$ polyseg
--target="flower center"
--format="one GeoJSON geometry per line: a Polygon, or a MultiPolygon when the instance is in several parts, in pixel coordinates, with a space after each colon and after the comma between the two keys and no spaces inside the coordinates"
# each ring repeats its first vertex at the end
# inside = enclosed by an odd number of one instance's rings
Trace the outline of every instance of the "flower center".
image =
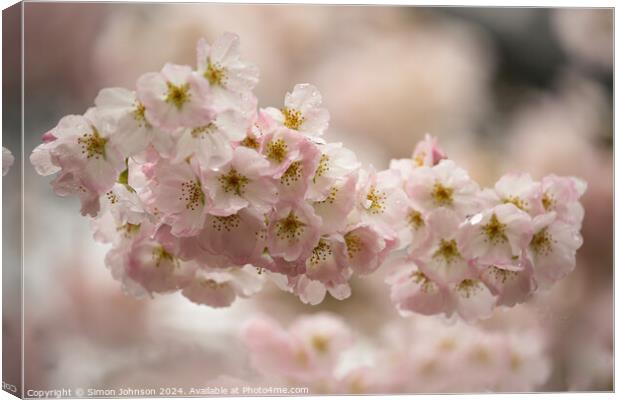
{"type": "Polygon", "coordinates": [[[204,77],[208,80],[211,85],[222,85],[226,78],[226,70],[218,64],[213,64],[209,58],[206,71],[204,73],[204,77]]]}
{"type": "Polygon", "coordinates": [[[109,202],[113,205],[117,203],[119,199],[118,200],[118,196],[112,191],[108,191],[105,195],[109,202]]]}
{"type": "Polygon", "coordinates": [[[536,254],[541,255],[547,255],[552,252],[553,248],[552,244],[555,242],[551,236],[548,232],[546,228],[533,235],[530,245],[536,254]]]}
{"type": "Polygon", "coordinates": [[[496,267],[497,266],[491,266],[488,271],[488,274],[493,276],[496,280],[503,284],[504,284],[510,279],[512,279],[517,276],[517,272],[504,269],[496,267]]]}
{"type": "Polygon", "coordinates": [[[153,258],[156,267],[159,267],[162,262],[168,262],[172,263],[175,262],[175,257],[170,253],[162,246],[161,245],[156,247],[153,250],[153,258]]]}
{"type": "Polygon", "coordinates": [[[360,238],[356,235],[352,233],[347,233],[344,237],[347,250],[348,257],[353,258],[357,253],[361,251],[362,247],[362,242],[360,238]]]}
{"type": "Polygon", "coordinates": [[[377,190],[375,186],[371,186],[371,187],[366,197],[367,200],[370,201],[370,205],[368,207],[368,211],[372,214],[380,214],[384,212],[385,208],[386,194],[383,192],[377,190]]]}
{"type": "Polygon", "coordinates": [[[503,204],[512,204],[516,206],[518,208],[524,211],[527,211],[528,202],[524,200],[517,196],[509,196],[503,199],[503,204]]]}
{"type": "Polygon", "coordinates": [[[214,290],[224,288],[225,284],[223,283],[219,283],[212,279],[204,279],[200,281],[200,285],[206,288],[214,290]]]}
{"type": "Polygon", "coordinates": [[[117,228],[117,231],[122,232],[125,237],[128,238],[138,233],[140,229],[141,224],[139,224],[125,223],[117,228]]]}
{"type": "Polygon", "coordinates": [[[305,119],[302,115],[300,111],[294,109],[290,109],[285,107],[281,110],[284,116],[284,124],[287,128],[295,130],[299,129],[303,123],[305,119]]]}
{"type": "Polygon", "coordinates": [[[325,239],[320,239],[318,244],[313,250],[312,254],[309,261],[311,265],[315,265],[326,262],[328,257],[332,255],[332,249],[329,243],[325,239]]]}
{"type": "Polygon", "coordinates": [[[465,298],[469,298],[474,294],[481,289],[478,281],[471,279],[465,279],[459,283],[456,288],[465,298]]]}
{"type": "Polygon", "coordinates": [[[82,136],[77,139],[78,144],[80,144],[82,149],[81,153],[86,155],[87,159],[95,158],[96,159],[105,158],[106,144],[108,140],[100,135],[97,129],[92,125],[92,132],[83,134],[82,136]]]}
{"type": "Polygon", "coordinates": [[[554,208],[556,202],[553,196],[545,192],[542,198],[542,202],[543,206],[546,211],[549,211],[554,208]]]}
{"type": "Polygon", "coordinates": [[[420,212],[415,210],[411,210],[408,215],[407,217],[408,223],[411,227],[417,230],[424,226],[424,221],[420,212]]]}
{"type": "Polygon", "coordinates": [[[415,283],[419,285],[422,291],[426,293],[437,290],[436,284],[432,281],[423,273],[419,271],[415,271],[411,273],[411,277],[415,283]]]}
{"type": "Polygon", "coordinates": [[[449,240],[441,239],[439,246],[437,250],[433,255],[433,258],[442,258],[446,264],[450,264],[461,258],[461,256],[458,250],[457,244],[455,240],[449,240]]]}
{"type": "Polygon", "coordinates": [[[453,201],[453,196],[454,188],[447,187],[438,182],[436,182],[433,187],[433,191],[432,191],[431,195],[435,203],[439,206],[448,206],[452,205],[453,201]]]}
{"type": "Polygon", "coordinates": [[[218,127],[212,122],[208,124],[200,127],[196,127],[191,130],[191,134],[193,138],[198,139],[203,139],[208,135],[212,134],[216,129],[218,127]]]}
{"type": "Polygon", "coordinates": [[[267,144],[267,157],[271,160],[280,163],[285,159],[288,153],[287,145],[282,138],[277,140],[271,141],[267,144]]]}
{"type": "Polygon", "coordinates": [[[324,154],[322,154],[320,158],[318,166],[313,179],[313,182],[316,183],[316,179],[319,178],[329,171],[329,161],[330,159],[328,155],[324,154]]]}
{"type": "Polygon", "coordinates": [[[297,217],[293,211],[291,211],[286,218],[280,220],[277,224],[277,237],[281,239],[287,239],[291,241],[299,238],[304,230],[305,224],[297,217]]]}
{"type": "Polygon", "coordinates": [[[488,223],[482,226],[482,229],[486,236],[486,241],[490,241],[494,245],[504,243],[508,240],[505,234],[506,225],[499,221],[497,216],[494,212],[490,218],[488,223]]]}
{"type": "Polygon", "coordinates": [[[327,204],[331,205],[334,204],[337,195],[339,191],[338,187],[334,186],[330,188],[329,193],[326,198],[320,201],[316,202],[316,204],[324,205],[327,204]]]}
{"type": "Polygon", "coordinates": [[[258,150],[259,146],[259,142],[258,141],[255,137],[251,136],[247,136],[244,140],[240,142],[242,146],[257,150],[258,150]]]}
{"type": "Polygon", "coordinates": [[[303,170],[302,161],[296,161],[291,163],[285,172],[281,177],[280,182],[285,185],[289,186],[294,183],[301,179],[303,170]]]}
{"type": "Polygon", "coordinates": [[[426,155],[426,153],[425,152],[421,152],[417,154],[416,154],[413,159],[415,165],[419,167],[423,167],[426,155]]]}
{"type": "Polygon", "coordinates": [[[219,232],[223,230],[229,232],[238,227],[240,222],[240,218],[237,214],[233,214],[228,216],[217,216],[213,218],[212,223],[212,227],[219,232]]]}
{"type": "Polygon", "coordinates": [[[232,192],[238,196],[241,196],[244,192],[246,185],[250,182],[248,178],[243,175],[239,174],[235,168],[231,168],[227,175],[221,175],[218,179],[222,187],[226,193],[232,192]]]}
{"type": "Polygon", "coordinates": [[[189,82],[179,86],[174,85],[170,82],[167,82],[167,95],[165,101],[173,105],[180,110],[185,103],[188,102],[191,96],[189,92],[189,82]]]}
{"type": "Polygon", "coordinates": [[[141,127],[145,127],[150,128],[150,125],[146,119],[145,114],[145,108],[144,104],[138,101],[137,100],[134,104],[133,116],[136,121],[137,121],[139,126],[141,127]]]}
{"type": "Polygon", "coordinates": [[[205,204],[205,196],[202,190],[200,182],[197,180],[190,180],[181,183],[181,194],[178,200],[184,201],[186,209],[193,211],[197,209],[205,204]]]}

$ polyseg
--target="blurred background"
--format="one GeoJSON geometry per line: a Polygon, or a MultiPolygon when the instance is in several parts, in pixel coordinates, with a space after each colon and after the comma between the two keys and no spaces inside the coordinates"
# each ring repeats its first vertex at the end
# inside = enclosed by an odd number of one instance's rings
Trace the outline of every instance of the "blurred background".
{"type": "MultiPolygon", "coordinates": [[[[539,293],[529,303],[511,310],[501,310],[479,328],[501,330],[538,329],[546,339],[545,354],[553,366],[547,382],[536,391],[613,390],[612,255],[613,194],[612,163],[613,9],[463,8],[182,4],[26,3],[24,20],[25,80],[25,152],[27,156],[63,115],[85,112],[101,87],[116,86],[132,87],[140,73],[159,70],[166,61],[195,66],[195,43],[200,36],[212,40],[226,30],[239,34],[244,58],[259,65],[262,77],[256,91],[261,106],[282,105],[284,93],[297,83],[308,82],[317,86],[331,115],[328,141],[342,141],[356,152],[364,165],[385,169],[391,158],[409,157],[416,142],[427,132],[437,136],[450,157],[465,168],[482,185],[490,185],[506,172],[522,169],[537,179],[549,173],[578,176],[586,180],[584,239],[575,271],[550,291],[539,293]]],[[[102,262],[107,248],[92,241],[88,219],[80,217],[78,200],[55,197],[47,179],[38,176],[26,160],[24,171],[25,189],[25,387],[34,388],[202,385],[222,374],[240,377],[251,375],[237,332],[242,324],[258,311],[277,316],[284,325],[300,314],[327,309],[339,315],[360,335],[372,341],[386,323],[398,323],[400,318],[389,302],[389,291],[380,274],[354,281],[352,298],[339,302],[329,299],[317,307],[305,307],[294,298],[269,286],[255,299],[236,302],[231,308],[220,310],[195,305],[175,295],[139,300],[125,296],[102,262]]],[[[19,133],[4,132],[4,146],[16,152],[19,147],[19,133]]],[[[5,189],[17,176],[6,175],[4,202],[19,202],[19,192],[5,189]]],[[[19,81],[4,82],[6,90],[20,90],[19,81]]]]}

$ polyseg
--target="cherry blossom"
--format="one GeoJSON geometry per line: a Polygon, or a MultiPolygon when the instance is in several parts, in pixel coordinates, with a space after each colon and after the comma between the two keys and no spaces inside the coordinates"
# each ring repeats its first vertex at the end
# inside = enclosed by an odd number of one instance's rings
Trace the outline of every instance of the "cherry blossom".
{"type": "Polygon", "coordinates": [[[513,204],[509,203],[496,206],[472,217],[464,224],[459,236],[462,250],[467,258],[474,259],[479,263],[489,265],[518,265],[521,256],[532,236],[531,217],[513,204]]]}
{"type": "Polygon", "coordinates": [[[173,136],[156,128],[146,120],[144,104],[137,99],[135,92],[124,88],[107,88],[101,90],[94,101],[96,107],[101,119],[105,121],[110,127],[111,134],[110,142],[122,151],[124,157],[129,157],[138,153],[151,144],[162,154],[170,154],[174,145],[173,136]]]}
{"type": "Polygon", "coordinates": [[[203,174],[203,182],[212,201],[212,206],[209,211],[213,215],[225,216],[233,214],[246,207],[251,206],[264,213],[268,212],[276,201],[277,189],[273,178],[266,173],[269,163],[254,150],[244,147],[237,147],[233,152],[230,162],[215,171],[208,171],[203,174]]]}
{"type": "Polygon", "coordinates": [[[96,216],[99,211],[99,197],[110,189],[125,167],[121,153],[110,141],[110,133],[105,122],[98,115],[97,109],[91,108],[83,116],[77,115],[70,115],[61,119],[56,127],[46,134],[46,141],[35,149],[31,155],[30,159],[38,173],[45,175],[61,172],[52,183],[55,192],[61,196],[73,194],[80,197],[82,205],[82,214],[96,216]]]}
{"type": "Polygon", "coordinates": [[[319,242],[319,228],[321,221],[310,206],[304,203],[299,204],[289,203],[283,203],[276,206],[275,210],[269,217],[269,225],[267,235],[267,246],[272,256],[281,257],[287,261],[292,261],[301,258],[303,259],[309,256],[314,248],[319,242]]]}
{"type": "Polygon", "coordinates": [[[532,261],[534,272],[534,277],[539,286],[548,287],[553,283],[562,278],[574,268],[576,264],[576,251],[582,245],[583,240],[579,232],[571,225],[557,218],[557,214],[553,212],[540,215],[534,218],[532,223],[534,232],[528,248],[528,254],[532,261]]]}
{"type": "Polygon", "coordinates": [[[214,120],[213,97],[209,82],[200,76],[188,66],[166,64],[159,73],[146,73],[137,80],[137,97],[144,106],[144,115],[147,121],[157,127],[169,130],[181,126],[194,128],[207,125],[214,120]]]}
{"type": "Polygon", "coordinates": [[[204,225],[205,218],[209,205],[209,198],[205,194],[205,189],[202,183],[200,175],[195,166],[187,162],[172,164],[164,159],[160,159],[151,167],[149,183],[147,187],[141,195],[146,207],[152,213],[160,214],[161,221],[172,226],[172,234],[179,236],[192,236],[198,233],[204,225]]]}
{"type": "Polygon", "coordinates": [[[440,207],[452,209],[462,216],[468,215],[478,211],[479,203],[477,196],[480,187],[469,176],[465,170],[459,167],[451,160],[442,160],[436,165],[431,167],[425,166],[413,170],[405,183],[405,191],[426,213],[440,207]]]}
{"type": "Polygon", "coordinates": [[[505,175],[499,179],[495,185],[495,192],[500,203],[511,203],[523,211],[534,214],[542,212],[542,200],[541,183],[533,181],[529,174],[523,173],[513,173],[505,175]]]}
{"type": "Polygon", "coordinates": [[[213,307],[226,307],[231,305],[237,297],[246,298],[260,291],[264,280],[253,267],[247,265],[242,267],[235,267],[224,269],[214,269],[210,270],[202,269],[197,270],[195,275],[190,283],[183,288],[182,295],[194,303],[207,305],[213,307]]]}
{"type": "Polygon", "coordinates": [[[258,82],[259,74],[258,68],[255,65],[242,61],[240,57],[240,41],[238,35],[227,32],[217,38],[213,44],[211,45],[203,38],[198,41],[197,48],[197,58],[198,72],[206,78],[215,91],[222,93],[232,92],[241,93],[251,91],[258,82]]]}
{"type": "Polygon", "coordinates": [[[321,96],[318,90],[315,86],[308,84],[299,84],[294,87],[293,92],[288,92],[285,97],[284,105],[283,109],[269,108],[265,110],[277,123],[290,129],[310,137],[315,138],[322,136],[328,126],[329,120],[329,112],[325,109],[320,107],[322,100],[321,96]]]}

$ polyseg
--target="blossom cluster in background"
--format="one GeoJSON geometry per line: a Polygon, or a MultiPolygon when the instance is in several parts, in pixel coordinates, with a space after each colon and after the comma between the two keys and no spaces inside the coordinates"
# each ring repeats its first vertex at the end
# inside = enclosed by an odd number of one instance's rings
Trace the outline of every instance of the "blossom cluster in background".
{"type": "Polygon", "coordinates": [[[14,162],[14,157],[11,152],[11,151],[4,147],[2,147],[2,175],[5,176],[14,162]]]}
{"type": "Polygon", "coordinates": [[[374,393],[426,393],[502,391],[533,391],[548,379],[551,363],[545,353],[545,337],[537,330],[522,332],[495,332],[460,322],[449,324],[436,318],[418,317],[411,321],[391,323],[384,331],[384,340],[379,343],[368,342],[340,318],[328,312],[297,317],[287,330],[268,317],[256,317],[248,323],[242,333],[242,340],[248,349],[252,366],[266,383],[308,386],[311,393],[365,394],[374,393]]]}
{"type": "Polygon", "coordinates": [[[106,257],[107,266],[128,292],[137,295],[178,292],[193,302],[218,307],[228,306],[238,297],[248,297],[260,290],[266,278],[306,303],[319,304],[328,293],[340,301],[351,295],[349,281],[353,274],[366,275],[376,271],[393,252],[399,257],[390,262],[392,298],[399,310],[431,314],[456,312],[466,320],[488,316],[495,305],[513,305],[524,300],[538,287],[550,286],[575,266],[575,251],[581,246],[580,228],[584,212],[578,200],[585,190],[585,183],[578,179],[549,176],[536,183],[527,174],[509,174],[499,180],[494,189],[482,189],[428,137],[416,147],[411,159],[394,160],[389,170],[362,169],[354,153],[339,143],[330,143],[322,139],[330,120],[317,89],[309,84],[296,85],[280,107],[259,108],[253,90],[258,81],[258,68],[240,58],[238,36],[226,33],[211,45],[200,39],[197,48],[197,67],[167,64],[158,72],[145,73],[137,80],[135,90],[112,88],[101,90],[93,106],[82,115],[66,115],[44,138],[29,158],[40,175],[58,174],[51,184],[58,196],[75,195],[81,199],[81,214],[91,216],[96,240],[113,245],[106,257]]]}

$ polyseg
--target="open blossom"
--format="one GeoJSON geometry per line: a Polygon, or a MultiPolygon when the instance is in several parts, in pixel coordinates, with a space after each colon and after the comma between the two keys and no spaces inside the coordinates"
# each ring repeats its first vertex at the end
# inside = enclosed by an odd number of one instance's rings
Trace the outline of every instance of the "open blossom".
{"type": "Polygon", "coordinates": [[[94,101],[99,117],[107,123],[111,132],[110,140],[122,153],[124,157],[129,157],[138,153],[151,144],[162,154],[170,154],[174,144],[172,135],[154,127],[146,118],[144,104],[137,99],[135,92],[124,88],[107,88],[100,91],[94,101]]]}
{"type": "Polygon", "coordinates": [[[304,152],[309,151],[319,154],[313,147],[314,145],[302,136],[287,128],[272,127],[261,136],[260,151],[269,163],[268,171],[274,178],[279,179],[287,171],[291,164],[304,158],[304,152]]]}
{"type": "Polygon", "coordinates": [[[405,187],[407,193],[424,211],[428,212],[440,207],[452,209],[462,216],[468,215],[478,211],[479,206],[477,196],[479,189],[478,185],[470,178],[466,171],[459,167],[451,160],[442,160],[436,166],[416,168],[408,177],[405,187]]]}
{"type": "Polygon", "coordinates": [[[196,267],[194,263],[181,261],[176,255],[174,246],[169,243],[150,238],[142,232],[138,232],[132,236],[129,242],[120,245],[112,249],[106,257],[106,264],[111,271],[114,278],[122,281],[127,289],[138,287],[148,294],[173,292],[189,284],[194,274],[196,267]]]}
{"type": "Polygon", "coordinates": [[[470,259],[474,259],[479,263],[486,265],[511,265],[518,266],[521,256],[532,236],[532,224],[530,216],[518,208],[514,204],[510,203],[496,206],[472,217],[463,225],[459,237],[462,244],[463,253],[470,259]]]}
{"type": "Polygon", "coordinates": [[[496,303],[496,297],[486,285],[474,275],[448,283],[430,276],[424,272],[416,262],[402,258],[393,261],[393,272],[385,279],[391,288],[391,299],[401,314],[409,315],[413,312],[427,315],[444,314],[448,317],[456,313],[464,320],[471,321],[490,316],[496,303]]]}
{"type": "Polygon", "coordinates": [[[277,190],[274,181],[271,176],[266,173],[269,163],[254,150],[244,147],[237,147],[233,152],[232,158],[228,164],[221,166],[217,171],[204,171],[204,184],[212,201],[212,206],[209,212],[214,215],[226,216],[233,214],[246,207],[251,206],[263,213],[268,212],[276,201],[277,190]]]}
{"type": "Polygon", "coordinates": [[[152,213],[160,214],[161,221],[171,226],[173,235],[180,236],[192,236],[198,233],[203,227],[206,213],[209,205],[206,203],[209,199],[206,195],[199,173],[194,165],[187,162],[172,165],[168,160],[160,159],[153,166],[149,166],[150,179],[147,188],[142,194],[146,207],[152,213]]]}
{"type": "Polygon", "coordinates": [[[209,82],[215,92],[224,92],[231,91],[237,93],[251,91],[258,82],[259,76],[258,68],[254,65],[241,60],[239,47],[240,43],[238,35],[226,32],[215,40],[211,46],[204,38],[198,41],[197,48],[197,60],[198,72],[202,74],[209,82]]]}
{"type": "Polygon", "coordinates": [[[414,262],[402,259],[394,261],[394,270],[390,276],[385,281],[391,286],[391,300],[399,311],[405,314],[413,312],[425,315],[439,314],[449,309],[449,298],[448,291],[446,287],[437,283],[424,274],[414,262]]]}
{"type": "Polygon", "coordinates": [[[180,126],[193,128],[207,125],[214,120],[213,97],[208,81],[186,66],[166,64],[160,72],[146,73],[137,80],[137,97],[145,108],[144,114],[148,122],[159,128],[170,130],[180,126]]]}
{"type": "Polygon", "coordinates": [[[318,90],[315,86],[308,84],[299,84],[294,87],[293,91],[286,94],[283,109],[269,108],[265,110],[277,123],[290,129],[312,138],[317,138],[323,135],[328,126],[329,120],[329,112],[324,108],[320,107],[322,100],[321,96],[318,90]]]}
{"type": "Polygon", "coordinates": [[[461,222],[455,212],[448,209],[437,209],[430,214],[428,218],[428,223],[432,238],[426,247],[415,251],[410,255],[416,261],[420,268],[424,273],[445,284],[457,282],[468,277],[472,277],[473,271],[469,263],[469,259],[462,254],[460,248],[460,240],[457,236],[459,232],[459,226],[461,222]]]}
{"type": "Polygon", "coordinates": [[[542,212],[542,200],[541,183],[533,181],[529,174],[525,173],[512,173],[502,176],[495,185],[495,193],[500,203],[510,203],[525,212],[533,214],[542,212]]]}
{"type": "Polygon", "coordinates": [[[174,156],[175,162],[179,162],[193,156],[204,170],[216,169],[229,162],[232,156],[233,142],[239,142],[245,140],[247,134],[251,127],[251,119],[256,113],[256,100],[254,96],[247,95],[242,97],[238,104],[231,106],[226,106],[217,113],[214,120],[205,125],[182,128],[178,134],[179,138],[177,142],[174,156]]]}
{"type": "Polygon", "coordinates": [[[309,256],[319,240],[319,228],[321,221],[315,214],[312,207],[304,203],[299,204],[289,203],[283,203],[276,206],[275,210],[269,217],[269,226],[267,236],[267,246],[272,256],[281,257],[287,261],[293,261],[299,259],[303,259],[309,256]]]}
{"type": "Polygon", "coordinates": [[[320,153],[319,162],[310,184],[309,193],[309,198],[315,201],[322,201],[329,196],[333,187],[357,172],[361,165],[352,151],[342,146],[342,143],[328,143],[319,147],[320,153]]]}
{"type": "Polygon", "coordinates": [[[306,266],[305,275],[310,279],[319,281],[328,288],[334,288],[343,285],[348,285],[348,281],[351,275],[351,271],[348,267],[346,257],[346,250],[344,240],[339,234],[330,236],[322,237],[312,251],[311,255],[306,261],[306,266]]]}
{"type": "Polygon", "coordinates": [[[575,227],[557,218],[557,214],[553,212],[540,215],[533,219],[533,235],[529,244],[528,254],[532,261],[533,265],[535,281],[542,287],[548,287],[553,283],[562,278],[574,268],[576,263],[576,252],[583,242],[581,235],[575,227]]]}
{"type": "Polygon", "coordinates": [[[183,288],[182,295],[194,303],[207,305],[213,307],[226,307],[232,304],[237,297],[246,298],[261,290],[264,280],[253,267],[247,265],[242,267],[233,267],[225,269],[198,269],[191,282],[183,288]]]}
{"type": "Polygon", "coordinates": [[[351,269],[360,274],[368,274],[373,272],[378,269],[389,254],[395,247],[397,243],[397,239],[393,238],[386,238],[370,226],[362,224],[347,231],[344,235],[344,240],[346,251],[347,262],[351,269]]]}
{"type": "Polygon", "coordinates": [[[214,256],[225,256],[233,263],[238,265],[259,263],[265,247],[265,235],[266,227],[264,215],[253,208],[245,208],[233,214],[225,216],[220,216],[211,214],[207,215],[203,230],[197,235],[198,246],[214,256]]]}
{"type": "Polygon", "coordinates": [[[135,190],[128,185],[123,183],[116,183],[112,187],[100,200],[100,217],[91,221],[95,231],[94,234],[95,239],[106,243],[115,241],[115,239],[122,240],[130,236],[138,230],[142,225],[151,227],[152,225],[135,190]]]}
{"type": "Polygon", "coordinates": [[[356,207],[359,219],[363,223],[370,224],[382,235],[387,238],[396,238],[397,233],[406,222],[405,218],[408,200],[400,185],[400,175],[396,172],[392,170],[386,170],[378,172],[362,170],[360,178],[358,182],[358,197],[356,207]]]}
{"type": "Polygon", "coordinates": [[[558,218],[576,226],[580,226],[584,216],[584,210],[579,200],[586,190],[587,184],[583,180],[573,177],[561,177],[552,174],[544,177],[541,182],[542,186],[542,194],[541,201],[545,212],[555,212],[558,218]]]}
{"type": "Polygon", "coordinates": [[[99,212],[99,196],[109,190],[125,167],[121,153],[110,141],[109,133],[104,122],[99,118],[96,109],[89,109],[84,116],[70,115],[61,119],[56,127],[46,134],[47,141],[37,147],[31,155],[30,159],[38,173],[45,175],[49,175],[60,172],[60,174],[52,183],[55,192],[62,196],[72,194],[80,196],[82,207],[82,214],[94,216],[99,212]]]}
{"type": "Polygon", "coordinates": [[[493,295],[497,296],[497,305],[504,305],[510,307],[526,301],[532,294],[536,287],[531,264],[526,257],[523,261],[523,269],[517,269],[510,267],[493,265],[481,267],[480,279],[489,289],[493,295]]]}
{"type": "MultiPolygon", "coordinates": [[[[343,300],[351,296],[351,288],[348,282],[339,284],[331,282],[325,283],[318,280],[313,280],[304,274],[287,278],[287,283],[281,287],[281,289],[292,293],[299,297],[300,301],[305,304],[315,305],[320,304],[324,299],[328,292],[334,299],[343,300]]],[[[345,269],[343,272],[344,279],[348,281],[351,270],[345,269]]]]}
{"type": "Polygon", "coordinates": [[[2,149],[2,172],[3,176],[5,176],[14,162],[14,157],[10,151],[4,147],[2,149]]]}
{"type": "Polygon", "coordinates": [[[314,179],[320,160],[320,154],[318,146],[308,140],[303,140],[300,145],[298,155],[288,166],[279,178],[277,187],[280,200],[301,201],[307,197],[308,188],[314,179]]]}

